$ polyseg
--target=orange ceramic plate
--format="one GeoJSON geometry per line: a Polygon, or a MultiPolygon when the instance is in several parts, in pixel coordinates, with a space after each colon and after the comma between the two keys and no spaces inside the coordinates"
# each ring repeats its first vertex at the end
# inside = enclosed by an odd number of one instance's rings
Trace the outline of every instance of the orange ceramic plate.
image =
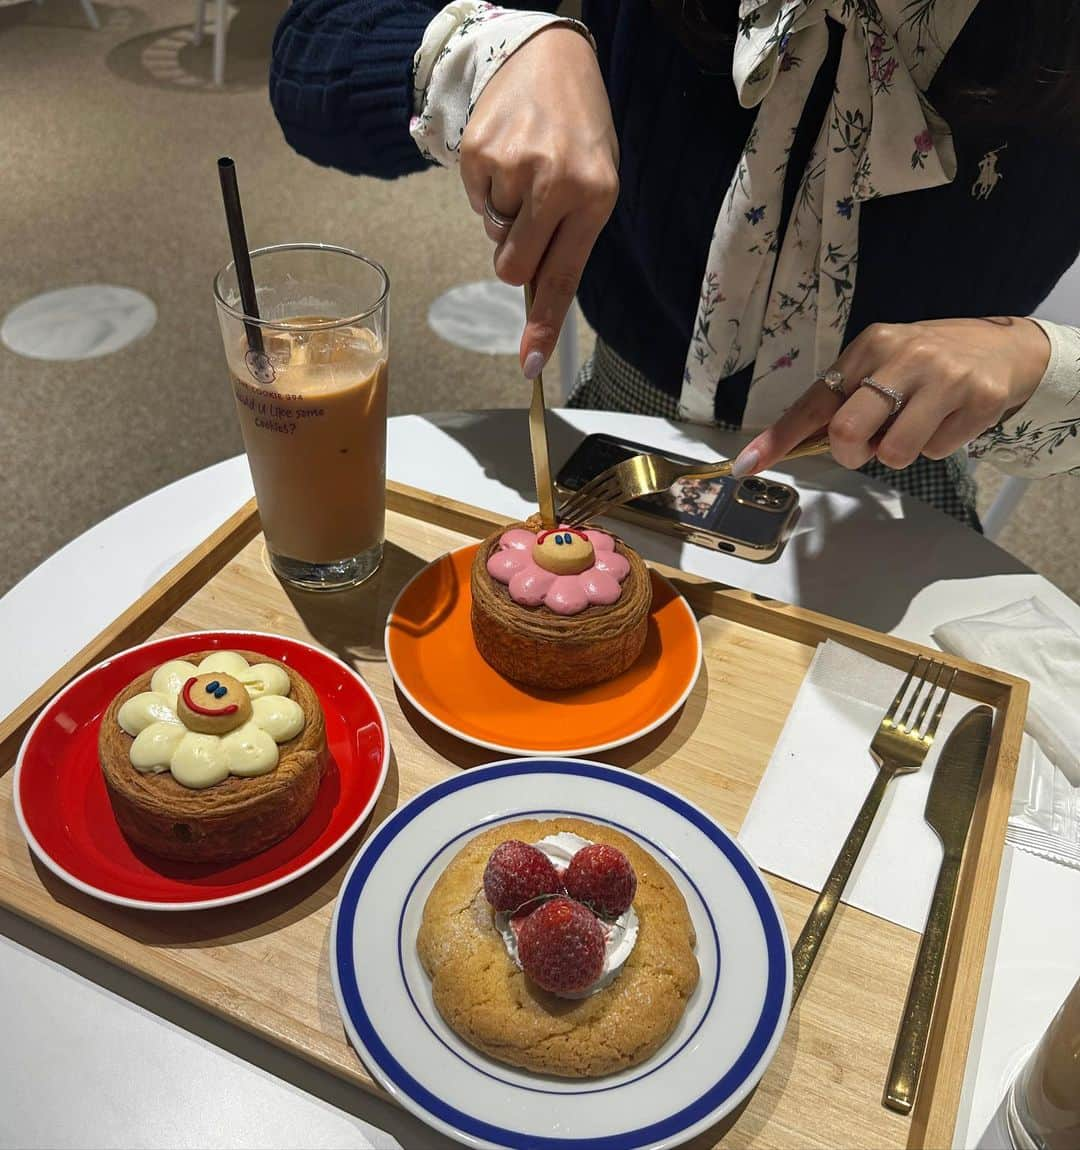
{"type": "Polygon", "coordinates": [[[478,654],[471,632],[470,568],[477,549],[475,544],[443,556],[418,573],[402,591],[392,609],[386,628],[386,651],[394,680],[408,701],[437,726],[475,745],[516,755],[583,755],[609,749],[640,737],[662,724],[684,704],[697,678],[701,660],[701,639],[691,608],[666,579],[652,572],[653,596],[646,647],[635,665],[614,680],[573,692],[544,691],[516,685],[495,672],[478,654]]]}

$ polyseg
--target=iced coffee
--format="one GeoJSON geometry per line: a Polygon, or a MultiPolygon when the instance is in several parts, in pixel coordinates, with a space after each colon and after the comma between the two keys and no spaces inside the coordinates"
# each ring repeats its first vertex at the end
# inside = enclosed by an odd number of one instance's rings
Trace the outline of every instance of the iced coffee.
{"type": "Polygon", "coordinates": [[[1018,1150],[1076,1150],[1080,1145],[1080,981],[1078,981],[1013,1085],[1009,1095],[1008,1116],[1010,1134],[1018,1150]]]}
{"type": "MultiPolygon", "coordinates": [[[[362,301],[341,290],[332,305],[327,285],[314,283],[309,249],[299,249],[304,278],[285,276],[287,282],[267,291],[267,263],[255,252],[251,259],[256,286],[273,318],[261,313],[257,327],[219,305],[231,385],[269,554],[276,573],[287,582],[312,589],[330,589],[359,583],[378,567],[382,551],[385,497],[385,456],[388,368],[385,290],[377,314],[349,315],[362,301]],[[299,312],[304,303],[321,302],[324,310],[282,315],[283,309],[299,312]],[[285,288],[292,288],[290,302],[283,298],[285,288]]],[[[325,249],[316,249],[317,258],[325,259],[325,249]]],[[[281,266],[282,249],[273,249],[281,266]]]]}

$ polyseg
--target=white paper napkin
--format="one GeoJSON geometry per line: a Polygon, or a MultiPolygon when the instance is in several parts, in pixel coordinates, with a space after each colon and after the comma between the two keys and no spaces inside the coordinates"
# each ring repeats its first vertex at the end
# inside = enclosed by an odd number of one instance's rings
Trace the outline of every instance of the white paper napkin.
{"type": "Polygon", "coordinates": [[[1060,769],[1073,786],[1080,786],[1080,636],[1036,597],[1010,604],[997,610],[943,624],[933,631],[934,640],[945,650],[1027,679],[1031,684],[1026,729],[1036,739],[1050,761],[1060,769]]]}
{"type": "MultiPolygon", "coordinates": [[[[870,740],[904,677],[903,673],[830,640],[817,649],[738,837],[758,866],[816,891],[821,889],[878,770],[869,753],[870,740]]],[[[912,930],[923,930],[942,857],[940,841],[924,819],[926,796],[941,747],[957,721],[975,704],[954,694],[947,705],[934,745],[920,771],[898,777],[890,784],[842,900],[912,930]]]]}

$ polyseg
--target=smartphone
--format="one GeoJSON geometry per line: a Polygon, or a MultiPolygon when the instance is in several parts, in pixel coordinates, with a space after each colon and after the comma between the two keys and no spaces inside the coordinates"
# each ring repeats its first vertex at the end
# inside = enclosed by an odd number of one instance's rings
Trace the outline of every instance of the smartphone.
{"type": "MultiPolygon", "coordinates": [[[[709,548],[761,563],[778,558],[799,515],[798,493],[792,486],[769,479],[754,476],[741,478],[683,479],[663,494],[632,501],[608,512],[611,516],[671,534],[709,548]]],[[[583,441],[560,470],[554,483],[564,498],[609,467],[633,455],[656,450],[645,445],[604,434],[591,434],[583,441]]],[[[693,464],[701,462],[667,452],[658,453],[677,463],[693,464]]]]}

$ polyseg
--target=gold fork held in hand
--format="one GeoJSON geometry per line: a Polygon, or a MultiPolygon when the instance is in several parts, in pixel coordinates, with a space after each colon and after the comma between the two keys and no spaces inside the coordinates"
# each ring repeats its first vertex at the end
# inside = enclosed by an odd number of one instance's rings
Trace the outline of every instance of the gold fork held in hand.
{"type": "Polygon", "coordinates": [[[890,781],[897,775],[919,771],[933,742],[956,676],[956,668],[946,673],[945,664],[918,655],[871,741],[870,753],[880,769],[793,949],[793,1005],[800,994],[890,781]],[[932,700],[939,686],[944,688],[931,714],[932,700]],[[909,700],[899,719],[900,709],[914,680],[909,700]],[[921,705],[913,722],[912,716],[921,697],[921,705]]]}
{"type": "MultiPolygon", "coordinates": [[[[559,521],[573,526],[582,524],[617,506],[632,500],[665,492],[680,480],[688,478],[705,479],[731,475],[732,460],[695,464],[678,463],[658,453],[645,453],[633,456],[605,470],[584,485],[568,499],[559,512],[559,521]]],[[[828,431],[822,431],[799,444],[783,458],[780,462],[826,453],[829,448],[828,431]]]]}

